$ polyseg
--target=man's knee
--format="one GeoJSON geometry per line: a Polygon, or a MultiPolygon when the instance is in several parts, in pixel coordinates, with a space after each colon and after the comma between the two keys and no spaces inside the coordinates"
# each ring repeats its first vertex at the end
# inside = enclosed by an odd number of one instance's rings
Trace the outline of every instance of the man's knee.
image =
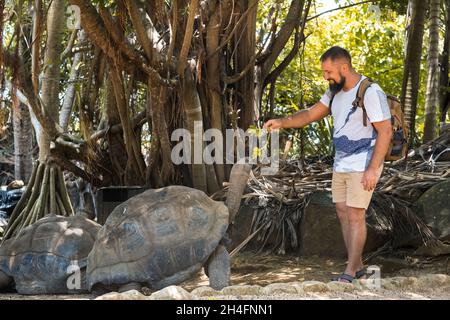
{"type": "Polygon", "coordinates": [[[365,223],[365,211],[367,211],[363,208],[348,207],[348,211],[347,209],[348,215],[348,219],[351,224],[364,223],[365,223]]]}
{"type": "Polygon", "coordinates": [[[348,208],[345,203],[346,202],[339,202],[335,204],[336,206],[336,212],[339,219],[342,220],[347,219],[347,208],[348,208]]]}

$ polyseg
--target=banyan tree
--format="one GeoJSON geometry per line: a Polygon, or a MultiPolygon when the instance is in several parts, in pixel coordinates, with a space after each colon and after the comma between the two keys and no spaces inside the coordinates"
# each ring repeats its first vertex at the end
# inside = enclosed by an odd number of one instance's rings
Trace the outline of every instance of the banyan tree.
{"type": "Polygon", "coordinates": [[[97,186],[120,185],[143,185],[159,187],[171,184],[185,184],[212,194],[222,188],[223,182],[228,180],[229,166],[222,164],[174,164],[170,158],[175,141],[170,140],[174,129],[183,128],[194,134],[194,126],[200,126],[201,132],[214,127],[222,132],[229,128],[247,128],[258,123],[262,111],[271,100],[276,79],[295,56],[305,38],[303,31],[311,0],[275,1],[237,0],[156,0],[152,1],[130,0],[107,1],[69,0],[18,0],[5,3],[2,14],[8,39],[3,39],[1,50],[2,85],[8,95],[28,106],[39,147],[39,155],[27,191],[14,211],[6,238],[47,213],[72,214],[73,210],[64,185],[63,170],[69,171],[97,186]],[[262,9],[267,13],[261,25],[257,23],[257,14],[262,9]]]}

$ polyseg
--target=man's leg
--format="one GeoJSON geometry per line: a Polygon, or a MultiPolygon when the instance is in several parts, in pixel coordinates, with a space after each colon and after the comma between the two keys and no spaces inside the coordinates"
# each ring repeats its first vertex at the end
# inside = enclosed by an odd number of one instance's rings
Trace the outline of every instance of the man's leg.
{"type": "Polygon", "coordinates": [[[348,263],[344,273],[354,276],[357,271],[361,269],[362,265],[362,255],[364,248],[366,240],[367,235],[367,231],[365,217],[365,209],[363,208],[347,207],[349,228],[347,242],[348,240],[348,263]]]}
{"type": "MultiPolygon", "coordinates": [[[[351,232],[350,215],[349,211],[350,207],[347,206],[345,202],[336,203],[336,210],[338,218],[340,222],[343,237],[346,248],[348,260],[348,263],[350,263],[351,237],[351,232]]],[[[361,270],[363,266],[362,254],[357,265],[357,268],[355,272],[361,270]]],[[[356,208],[351,208],[354,209],[356,208]]],[[[364,225],[365,227],[365,222],[364,225]]]]}
{"type": "Polygon", "coordinates": [[[349,243],[350,227],[348,215],[348,207],[347,207],[345,202],[339,202],[337,203],[336,204],[336,208],[337,216],[340,222],[343,237],[347,253],[348,255],[349,249],[349,243]]]}

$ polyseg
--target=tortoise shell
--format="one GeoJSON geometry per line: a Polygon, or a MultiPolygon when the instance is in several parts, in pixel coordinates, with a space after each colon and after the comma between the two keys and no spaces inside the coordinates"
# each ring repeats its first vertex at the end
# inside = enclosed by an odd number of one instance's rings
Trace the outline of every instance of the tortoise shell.
{"type": "Polygon", "coordinates": [[[131,282],[146,283],[154,289],[159,289],[169,285],[182,282],[198,272],[222,239],[228,227],[229,215],[227,207],[221,202],[212,200],[202,191],[182,186],[169,186],[158,189],[151,189],[131,198],[114,209],[99,232],[93,248],[88,257],[87,274],[88,286],[90,290],[95,284],[101,284],[109,286],[119,286],[131,282]]]}
{"type": "MultiPolygon", "coordinates": [[[[18,236],[7,240],[0,246],[0,270],[14,279],[17,291],[22,294],[67,293],[71,292],[67,284],[67,280],[74,268],[82,269],[86,267],[87,257],[93,246],[97,233],[101,226],[93,221],[81,216],[75,216],[65,217],[52,214],[46,216],[30,226],[23,229],[18,236]]],[[[86,290],[85,279],[80,281],[80,291],[86,290]]]]}

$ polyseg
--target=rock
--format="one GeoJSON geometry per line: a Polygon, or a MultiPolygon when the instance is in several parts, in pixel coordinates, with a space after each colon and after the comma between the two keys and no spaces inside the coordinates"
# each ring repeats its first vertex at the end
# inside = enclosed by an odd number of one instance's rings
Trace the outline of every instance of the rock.
{"type": "Polygon", "coordinates": [[[208,286],[200,286],[202,287],[195,288],[195,289],[191,291],[191,295],[201,297],[216,296],[221,295],[221,292],[214,289],[208,286]]]}
{"type": "Polygon", "coordinates": [[[382,289],[381,279],[376,280],[370,279],[355,279],[352,284],[354,285],[355,290],[362,291],[377,291],[382,289]]]}
{"type": "Polygon", "coordinates": [[[23,187],[24,187],[24,183],[23,180],[15,180],[11,182],[10,182],[7,187],[7,190],[10,190],[19,189],[23,187]]]}
{"type": "Polygon", "coordinates": [[[297,294],[304,294],[305,290],[304,292],[303,283],[301,282],[294,282],[290,283],[292,287],[293,287],[297,290],[297,294]]]}
{"type": "Polygon", "coordinates": [[[137,290],[130,290],[122,293],[114,292],[107,293],[96,298],[94,299],[96,300],[145,300],[148,298],[137,290]]]}
{"type": "Polygon", "coordinates": [[[165,288],[155,292],[150,296],[149,300],[193,300],[195,296],[194,296],[181,287],[173,285],[172,285],[165,288]]]}
{"type": "Polygon", "coordinates": [[[329,289],[325,283],[318,281],[306,281],[302,283],[303,290],[304,292],[315,293],[325,292],[329,291],[329,289]]]}
{"type": "Polygon", "coordinates": [[[221,292],[225,295],[232,295],[236,296],[249,295],[253,295],[257,296],[262,294],[263,289],[261,286],[257,285],[236,285],[232,286],[229,286],[222,289],[221,292]]]}
{"type": "Polygon", "coordinates": [[[381,279],[381,287],[384,289],[388,290],[409,289],[416,288],[418,285],[418,279],[415,277],[393,277],[391,278],[381,279]]]}
{"type": "Polygon", "coordinates": [[[357,290],[357,288],[352,283],[348,283],[336,281],[332,281],[327,283],[327,287],[330,291],[343,292],[351,292],[357,290]]]}
{"type": "Polygon", "coordinates": [[[268,295],[287,294],[296,294],[298,293],[296,287],[292,286],[291,284],[283,283],[272,283],[274,284],[270,284],[263,288],[262,293],[264,295],[268,295]]]}
{"type": "Polygon", "coordinates": [[[421,276],[417,279],[417,285],[422,288],[433,288],[446,286],[450,285],[450,276],[443,274],[431,274],[427,275],[421,276]]]}
{"type": "MultiPolygon", "coordinates": [[[[311,197],[310,202],[305,211],[299,226],[299,230],[300,254],[305,256],[314,255],[336,257],[345,257],[347,253],[343,239],[339,221],[336,214],[335,205],[332,203],[331,192],[316,192],[311,197]]],[[[369,252],[373,251],[385,243],[388,239],[387,232],[381,229],[375,221],[374,217],[368,213],[367,218],[367,239],[364,252],[369,252]]]]}
{"type": "Polygon", "coordinates": [[[22,196],[26,189],[27,188],[23,187],[18,189],[6,190],[0,189],[0,210],[6,212],[7,216],[11,215],[15,207],[22,196]]]}
{"type": "Polygon", "coordinates": [[[414,203],[414,210],[419,217],[429,226],[434,234],[441,240],[450,240],[450,208],[449,204],[450,200],[450,179],[449,179],[435,185],[422,194],[422,196],[414,203]]]}

